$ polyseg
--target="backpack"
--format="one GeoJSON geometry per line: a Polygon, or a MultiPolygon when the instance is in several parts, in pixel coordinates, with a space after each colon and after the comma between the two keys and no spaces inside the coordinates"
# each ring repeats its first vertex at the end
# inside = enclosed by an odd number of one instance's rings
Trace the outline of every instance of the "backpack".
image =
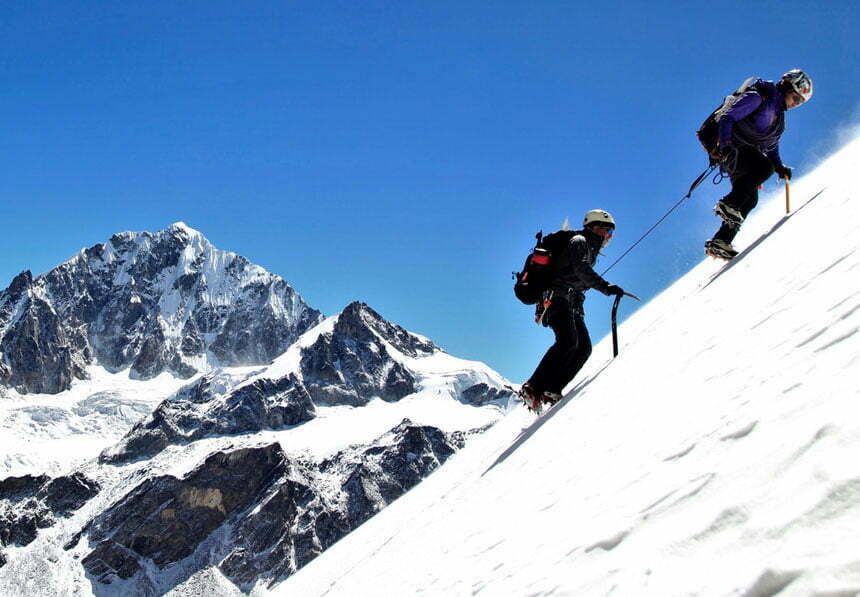
{"type": "Polygon", "coordinates": [[[759,79],[755,77],[750,77],[744,81],[740,87],[733,93],[725,97],[723,103],[714,110],[705,120],[697,131],[696,134],[700,142],[710,157],[711,165],[715,165],[719,160],[717,149],[719,129],[719,120],[734,104],[745,92],[756,85],[759,79]]]}
{"type": "Polygon", "coordinates": [[[518,300],[527,305],[533,305],[538,303],[549,288],[555,274],[555,262],[568,246],[576,231],[568,230],[560,230],[544,237],[541,230],[535,236],[537,241],[535,247],[527,257],[521,272],[514,272],[514,293],[518,300]]]}

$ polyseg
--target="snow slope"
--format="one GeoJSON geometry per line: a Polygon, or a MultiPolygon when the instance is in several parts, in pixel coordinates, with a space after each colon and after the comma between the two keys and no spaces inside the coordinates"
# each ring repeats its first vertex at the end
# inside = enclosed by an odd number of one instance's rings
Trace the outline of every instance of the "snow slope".
{"type": "Polygon", "coordinates": [[[518,407],[424,482],[275,589],[271,595],[494,595],[657,596],[846,597],[860,594],[860,406],[860,251],[860,205],[853,180],[860,161],[860,139],[855,140],[791,187],[795,212],[786,219],[781,186],[754,214],[735,243],[745,251],[728,267],[707,259],[620,327],[621,353],[613,362],[609,339],[602,341],[562,402],[539,420],[518,407]]]}

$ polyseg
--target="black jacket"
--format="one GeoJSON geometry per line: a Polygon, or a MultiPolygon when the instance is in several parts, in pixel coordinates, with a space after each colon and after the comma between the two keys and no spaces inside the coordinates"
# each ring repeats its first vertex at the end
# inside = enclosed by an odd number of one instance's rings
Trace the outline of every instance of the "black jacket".
{"type": "Polygon", "coordinates": [[[556,259],[555,276],[551,285],[551,289],[558,292],[567,293],[576,302],[584,302],[584,291],[594,287],[605,295],[610,284],[594,271],[593,267],[596,261],[604,239],[587,228],[575,232],[571,238],[567,250],[563,251],[556,259]]]}

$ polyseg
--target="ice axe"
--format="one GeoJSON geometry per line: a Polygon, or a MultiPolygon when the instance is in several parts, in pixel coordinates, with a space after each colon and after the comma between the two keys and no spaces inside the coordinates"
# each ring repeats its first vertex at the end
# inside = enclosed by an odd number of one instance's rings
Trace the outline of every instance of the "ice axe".
{"type": "Polygon", "coordinates": [[[638,297],[630,293],[624,292],[625,293],[616,295],[612,308],[611,315],[611,321],[613,345],[613,358],[617,357],[618,353],[617,319],[617,312],[622,296],[628,296],[638,301],[640,300],[638,297]]]}

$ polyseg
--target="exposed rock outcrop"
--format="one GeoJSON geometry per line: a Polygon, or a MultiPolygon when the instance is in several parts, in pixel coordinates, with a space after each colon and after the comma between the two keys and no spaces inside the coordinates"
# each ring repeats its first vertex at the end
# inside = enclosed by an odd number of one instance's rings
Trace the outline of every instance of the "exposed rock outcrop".
{"type": "Polygon", "coordinates": [[[67,517],[77,510],[98,493],[99,485],[78,472],[71,475],[52,479],[45,475],[35,476],[10,477],[0,481],[0,546],[10,545],[25,546],[33,541],[40,530],[53,526],[58,518],[67,517]]]}
{"type": "Polygon", "coordinates": [[[464,445],[464,434],[447,434],[433,427],[418,426],[406,420],[371,445],[345,450],[313,467],[303,466],[304,471],[284,480],[236,529],[233,536],[236,545],[221,563],[220,569],[238,585],[248,587],[261,578],[273,582],[289,576],[417,484],[440,466],[458,449],[464,445]]]}
{"type": "Polygon", "coordinates": [[[426,356],[439,349],[432,344],[387,321],[364,303],[353,302],[340,314],[331,334],[324,334],[310,347],[302,351],[301,374],[308,391],[317,405],[345,404],[358,406],[365,404],[374,396],[387,401],[396,401],[415,391],[415,376],[392,353],[392,349],[410,357],[426,356]]]}
{"type": "Polygon", "coordinates": [[[316,413],[314,405],[303,385],[292,374],[275,381],[261,379],[224,393],[217,373],[213,373],[182,389],[174,396],[160,404],[153,413],[137,424],[118,445],[104,451],[100,458],[101,462],[116,464],[153,456],[171,444],[185,443],[209,436],[246,433],[295,425],[312,419],[316,413]]]}
{"type": "Polygon", "coordinates": [[[142,571],[141,562],[145,559],[162,569],[191,555],[202,542],[229,517],[246,509],[258,500],[261,492],[286,471],[285,456],[276,443],[262,448],[240,449],[229,453],[217,452],[182,480],[169,475],[146,480],[114,505],[96,517],[87,529],[91,543],[98,544],[83,560],[84,568],[100,582],[109,583],[115,577],[127,579],[142,571]]]}
{"type": "Polygon", "coordinates": [[[81,561],[95,583],[111,583],[119,579],[130,580],[136,587],[153,587],[160,583],[157,571],[182,564],[184,577],[207,566],[217,566],[238,585],[248,588],[262,580],[271,583],[287,577],[429,475],[465,444],[464,433],[447,434],[433,427],[418,426],[406,420],[371,444],[347,449],[321,462],[287,459],[278,444],[215,453],[183,479],[164,475],[144,481],[93,520],[83,531],[95,548],[81,561]]]}

